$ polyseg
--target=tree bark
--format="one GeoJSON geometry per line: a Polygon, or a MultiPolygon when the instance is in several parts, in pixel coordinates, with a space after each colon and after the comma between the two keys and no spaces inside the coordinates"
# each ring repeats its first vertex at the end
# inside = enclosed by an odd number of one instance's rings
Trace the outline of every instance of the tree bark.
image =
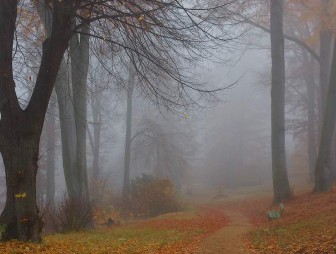
{"type": "Polygon", "coordinates": [[[335,127],[336,113],[336,60],[335,39],[333,45],[332,61],[330,78],[326,101],[325,111],[323,119],[323,125],[322,125],[319,149],[317,160],[315,168],[315,181],[314,192],[326,192],[331,190],[332,186],[332,181],[330,171],[330,160],[332,139],[335,127]]]}
{"type": "Polygon", "coordinates": [[[271,94],[272,128],[272,163],[273,179],[274,201],[276,203],[289,199],[291,196],[287,172],[285,142],[285,111],[284,113],[285,105],[285,68],[284,47],[283,24],[283,0],[271,0],[270,12],[271,16],[271,44],[272,66],[272,85],[271,94]]]}
{"type": "Polygon", "coordinates": [[[12,142],[8,141],[8,148],[3,150],[2,151],[3,159],[5,167],[6,175],[7,196],[5,208],[0,218],[1,224],[7,224],[7,231],[2,236],[2,240],[17,239],[23,241],[29,241],[40,242],[40,232],[41,222],[38,216],[38,209],[36,203],[36,179],[38,154],[39,144],[37,135],[31,136],[27,138],[23,133],[21,135],[16,133],[17,142],[12,142]]]}

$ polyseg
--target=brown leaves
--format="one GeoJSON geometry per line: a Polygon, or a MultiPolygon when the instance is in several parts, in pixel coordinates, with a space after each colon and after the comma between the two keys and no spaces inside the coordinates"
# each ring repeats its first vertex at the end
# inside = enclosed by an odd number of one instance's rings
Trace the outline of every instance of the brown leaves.
{"type": "Polygon", "coordinates": [[[285,204],[285,212],[282,218],[276,221],[270,222],[266,217],[265,212],[270,201],[264,200],[258,206],[254,206],[253,210],[248,215],[256,228],[248,237],[248,247],[256,253],[280,253],[282,254],[336,253],[336,215],[334,211],[336,210],[336,192],[323,194],[306,194],[298,197],[285,204]]]}
{"type": "Polygon", "coordinates": [[[197,211],[181,213],[170,214],[146,221],[134,222],[127,226],[122,226],[109,229],[108,228],[76,233],[51,235],[45,237],[42,244],[25,243],[14,241],[4,243],[0,243],[0,254],[20,254],[29,253],[40,254],[44,253],[53,254],[108,254],[112,253],[135,254],[152,253],[159,254],[190,253],[197,248],[205,237],[217,230],[226,225],[227,219],[223,214],[222,210],[213,208],[212,209],[200,208],[197,211]]]}

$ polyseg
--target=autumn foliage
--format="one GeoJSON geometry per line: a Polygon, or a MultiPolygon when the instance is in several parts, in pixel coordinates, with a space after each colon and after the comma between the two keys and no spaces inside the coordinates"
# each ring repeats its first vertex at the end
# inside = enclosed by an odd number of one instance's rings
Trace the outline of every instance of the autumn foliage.
{"type": "Polygon", "coordinates": [[[167,213],[174,212],[178,211],[180,205],[174,186],[170,180],[166,179],[155,178],[149,175],[143,174],[142,176],[137,178],[132,182],[131,191],[130,204],[131,202],[131,211],[135,217],[152,217],[157,216],[161,214],[167,213]]]}

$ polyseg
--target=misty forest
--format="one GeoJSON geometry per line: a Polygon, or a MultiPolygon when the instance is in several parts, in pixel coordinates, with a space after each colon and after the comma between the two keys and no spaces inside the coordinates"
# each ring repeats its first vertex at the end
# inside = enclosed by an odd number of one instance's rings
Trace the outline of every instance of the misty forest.
{"type": "Polygon", "coordinates": [[[317,253],[336,253],[336,95],[336,0],[0,0],[0,254],[44,253],[59,254],[125,254],[216,253],[220,254],[253,253],[286,254],[317,253]]]}

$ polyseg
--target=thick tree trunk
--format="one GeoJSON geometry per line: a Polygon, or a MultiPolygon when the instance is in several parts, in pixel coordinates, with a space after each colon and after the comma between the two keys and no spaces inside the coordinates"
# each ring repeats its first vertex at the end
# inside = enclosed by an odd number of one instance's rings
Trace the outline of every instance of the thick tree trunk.
{"type": "Polygon", "coordinates": [[[65,50],[72,33],[71,25],[73,14],[73,7],[64,1],[60,2],[54,0],[53,11],[54,16],[51,35],[43,44],[41,62],[34,89],[29,102],[25,110],[21,110],[15,91],[15,83],[13,77],[13,47],[18,1],[14,0],[2,0],[0,6],[0,111],[1,115],[0,124],[0,151],[2,155],[5,167],[7,192],[5,207],[0,217],[0,224],[6,224],[7,228],[2,235],[3,240],[14,239],[36,242],[40,241],[41,224],[38,215],[38,209],[36,203],[36,176],[40,137],[50,97],[55,83],[58,70],[65,50]]]}
{"type": "Polygon", "coordinates": [[[132,115],[132,105],[134,86],[134,74],[131,66],[129,69],[129,77],[127,89],[127,102],[126,123],[126,129],[125,144],[124,165],[123,191],[123,198],[126,205],[128,203],[130,188],[130,171],[131,149],[131,143],[132,115]]]}
{"type": "Polygon", "coordinates": [[[36,180],[39,139],[37,135],[30,137],[25,137],[21,134],[14,134],[16,142],[12,142],[8,140],[8,146],[2,152],[6,175],[7,196],[5,208],[0,218],[1,224],[7,224],[7,231],[2,236],[2,240],[17,239],[23,241],[29,241],[40,242],[40,234],[42,227],[41,221],[38,215],[38,210],[36,202],[36,180]]]}
{"type": "MultiPolygon", "coordinates": [[[[330,191],[332,187],[332,181],[330,171],[330,159],[332,139],[335,127],[336,113],[336,54],[336,50],[333,50],[332,57],[332,61],[330,79],[326,102],[325,113],[323,119],[323,123],[321,131],[321,136],[320,140],[319,149],[315,171],[315,181],[314,192],[323,192],[330,191]]],[[[333,48],[335,49],[335,39],[333,43],[333,48]]]]}
{"type": "Polygon", "coordinates": [[[0,217],[0,224],[4,224],[7,226],[5,231],[2,235],[2,240],[17,239],[25,241],[40,241],[38,211],[36,203],[36,179],[39,139],[41,134],[43,122],[37,121],[35,126],[30,124],[28,116],[19,106],[15,91],[15,84],[13,78],[12,54],[17,8],[17,1],[13,0],[6,0],[1,2],[0,7],[0,111],[1,115],[0,124],[0,151],[4,162],[6,177],[6,184],[7,190],[5,207],[0,217]]]}
{"type": "Polygon", "coordinates": [[[270,11],[271,15],[271,43],[272,65],[272,84],[271,97],[272,103],[271,107],[272,115],[272,164],[273,178],[274,202],[277,203],[290,198],[291,196],[287,172],[285,142],[285,111],[284,113],[285,105],[285,69],[284,48],[283,25],[283,0],[271,0],[271,7],[270,11]]]}

